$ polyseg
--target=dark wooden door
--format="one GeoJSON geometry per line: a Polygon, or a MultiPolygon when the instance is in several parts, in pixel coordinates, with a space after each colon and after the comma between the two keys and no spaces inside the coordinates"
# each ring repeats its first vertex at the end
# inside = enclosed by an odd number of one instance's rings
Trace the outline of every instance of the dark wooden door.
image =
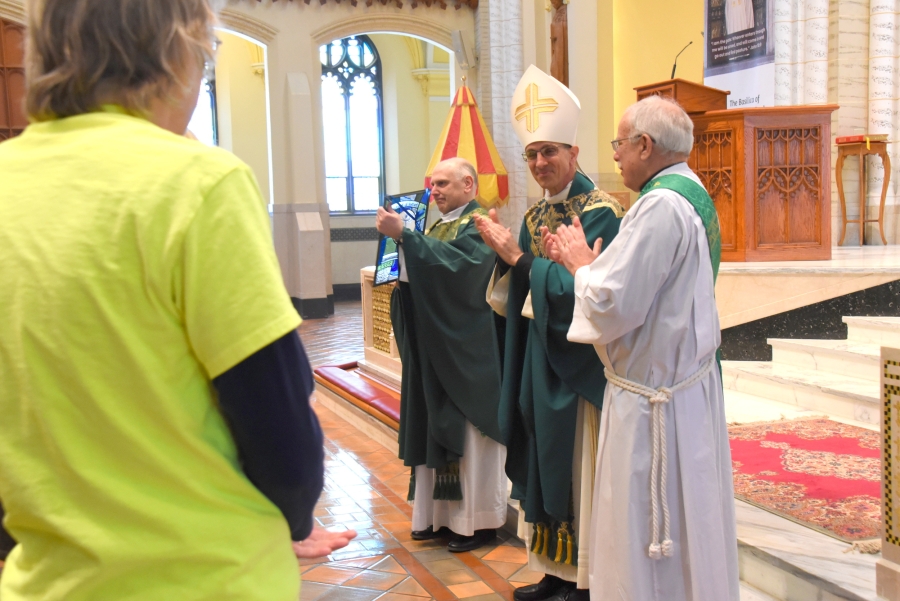
{"type": "Polygon", "coordinates": [[[24,108],[25,90],[24,47],[24,26],[10,21],[0,19],[0,142],[21,133],[27,125],[27,120],[24,108]]]}

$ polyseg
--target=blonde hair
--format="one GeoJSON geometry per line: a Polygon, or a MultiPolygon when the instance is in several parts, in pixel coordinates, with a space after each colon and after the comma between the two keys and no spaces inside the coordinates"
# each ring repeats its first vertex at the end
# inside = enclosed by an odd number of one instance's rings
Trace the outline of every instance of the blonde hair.
{"type": "Polygon", "coordinates": [[[104,103],[118,104],[134,114],[145,113],[153,99],[163,98],[176,86],[190,87],[190,83],[184,79],[185,66],[193,61],[199,65],[214,58],[215,0],[27,0],[28,27],[26,34],[26,111],[33,120],[43,121],[96,111],[104,103]]]}

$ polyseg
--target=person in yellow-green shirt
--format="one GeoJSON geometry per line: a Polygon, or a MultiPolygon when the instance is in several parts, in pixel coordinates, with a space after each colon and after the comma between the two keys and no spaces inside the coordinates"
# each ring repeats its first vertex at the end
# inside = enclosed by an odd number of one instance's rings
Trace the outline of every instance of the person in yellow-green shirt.
{"type": "Polygon", "coordinates": [[[27,105],[32,124],[18,137],[0,144],[0,485],[6,527],[17,542],[0,577],[2,601],[207,600],[296,601],[299,591],[298,557],[322,555],[346,545],[353,533],[329,533],[313,527],[312,512],[323,484],[322,435],[309,403],[312,375],[296,330],[300,320],[285,290],[274,251],[266,211],[251,170],[234,156],[183,137],[197,100],[204,65],[213,62],[215,16],[207,0],[27,0],[27,105]]]}

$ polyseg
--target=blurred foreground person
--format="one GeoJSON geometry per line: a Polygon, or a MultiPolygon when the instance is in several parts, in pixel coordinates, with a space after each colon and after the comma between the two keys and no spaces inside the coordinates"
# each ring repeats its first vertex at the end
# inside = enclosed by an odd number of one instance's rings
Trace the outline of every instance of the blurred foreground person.
{"type": "Polygon", "coordinates": [[[214,14],[207,0],[29,0],[26,50],[27,110],[32,122],[22,135],[0,145],[0,395],[0,496],[7,514],[4,523],[18,544],[9,555],[0,583],[3,601],[145,599],[295,601],[299,590],[298,556],[328,554],[353,536],[313,529],[312,511],[323,485],[322,433],[309,404],[313,377],[295,329],[300,321],[283,286],[262,199],[250,169],[232,155],[183,137],[196,103],[204,68],[214,60],[214,14]]]}

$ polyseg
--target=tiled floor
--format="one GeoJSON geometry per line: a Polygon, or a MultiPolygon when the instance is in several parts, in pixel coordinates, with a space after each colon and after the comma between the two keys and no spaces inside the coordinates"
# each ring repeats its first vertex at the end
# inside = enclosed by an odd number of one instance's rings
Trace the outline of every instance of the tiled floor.
{"type": "Polygon", "coordinates": [[[317,404],[316,408],[326,437],[326,486],[315,513],[316,519],[322,526],[332,529],[356,529],[359,537],[348,547],[322,560],[302,562],[303,582],[301,596],[302,601],[408,601],[470,599],[474,601],[511,601],[513,587],[537,581],[540,577],[526,567],[526,552],[521,542],[501,530],[494,543],[472,552],[453,554],[445,550],[446,540],[415,542],[410,538],[412,507],[404,500],[408,487],[408,471],[394,455],[366,437],[328,409],[317,404]]]}
{"type": "MultiPolygon", "coordinates": [[[[326,487],[315,513],[318,523],[330,529],[356,528],[359,536],[349,547],[319,561],[304,561],[301,600],[307,601],[412,601],[464,599],[474,601],[511,601],[513,587],[537,581],[541,577],[526,567],[526,552],[521,542],[501,530],[493,544],[469,553],[452,554],[446,550],[446,540],[415,542],[410,537],[412,508],[405,500],[408,489],[409,471],[396,456],[365,436],[338,416],[321,405],[315,405],[326,439],[326,487]]],[[[361,303],[336,303],[335,315],[329,318],[306,321],[298,328],[313,366],[351,361],[362,357],[361,303]]]]}
{"type": "Polygon", "coordinates": [[[335,303],[335,314],[327,318],[304,320],[298,330],[311,364],[315,367],[325,364],[339,364],[355,361],[363,357],[364,342],[363,338],[361,301],[335,303]]]}

